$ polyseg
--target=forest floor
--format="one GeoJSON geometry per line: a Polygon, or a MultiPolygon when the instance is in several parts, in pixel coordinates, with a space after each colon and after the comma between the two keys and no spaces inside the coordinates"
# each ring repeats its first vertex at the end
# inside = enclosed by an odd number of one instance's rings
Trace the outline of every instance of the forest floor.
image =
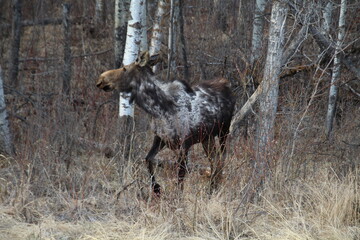
{"type": "MultiPolygon", "coordinates": [[[[163,191],[160,198],[151,195],[146,180],[146,171],[144,162],[139,158],[129,162],[124,170],[123,184],[120,184],[116,158],[107,158],[100,154],[81,155],[62,178],[52,176],[51,169],[45,165],[40,167],[28,166],[28,170],[21,174],[18,160],[9,166],[10,159],[3,158],[1,163],[10,167],[2,169],[0,181],[1,190],[0,219],[0,240],[12,239],[16,240],[55,239],[59,240],[82,239],[213,239],[296,239],[300,240],[323,239],[353,240],[360,239],[360,200],[359,169],[355,168],[343,175],[326,162],[308,163],[307,171],[296,177],[290,172],[286,177],[281,170],[274,172],[273,180],[265,185],[258,197],[250,203],[244,199],[248,182],[247,162],[236,151],[228,156],[222,187],[212,195],[208,194],[208,178],[195,169],[188,175],[183,193],[178,192],[175,182],[176,178],[174,168],[167,166],[158,169],[159,178],[163,191]],[[47,176],[29,176],[30,172],[35,175],[38,170],[47,176]]],[[[207,162],[196,147],[189,160],[206,166],[207,162]]],[[[159,158],[174,157],[167,149],[159,158]]]]}

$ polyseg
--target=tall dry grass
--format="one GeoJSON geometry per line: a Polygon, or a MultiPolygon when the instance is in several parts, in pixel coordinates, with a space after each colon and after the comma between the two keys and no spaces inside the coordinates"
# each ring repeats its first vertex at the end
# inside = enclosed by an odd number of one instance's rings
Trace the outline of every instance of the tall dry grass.
{"type": "MultiPolygon", "coordinates": [[[[184,193],[179,193],[176,184],[176,172],[172,166],[159,167],[156,172],[164,191],[160,199],[150,194],[148,176],[143,158],[149,146],[144,139],[151,139],[151,135],[146,131],[136,133],[134,139],[136,146],[129,159],[124,159],[121,143],[111,145],[114,153],[106,158],[103,152],[92,145],[71,141],[74,150],[63,155],[59,153],[60,146],[58,140],[52,141],[51,134],[36,142],[25,144],[22,155],[11,158],[1,157],[0,200],[0,239],[243,239],[360,239],[360,199],[359,170],[358,166],[342,175],[336,170],[343,167],[333,162],[314,160],[307,162],[306,174],[298,174],[296,169],[291,169],[291,177],[286,176],[281,166],[286,159],[279,153],[271,182],[266,183],[256,202],[247,202],[243,199],[251,170],[251,159],[254,155],[251,139],[229,144],[231,149],[227,161],[222,187],[213,195],[208,194],[209,179],[194,169],[186,178],[184,193]]],[[[205,166],[208,164],[199,148],[195,147],[190,156],[190,162],[205,166]]],[[[169,159],[174,157],[170,151],[165,151],[159,154],[159,159],[169,159]]],[[[80,135],[77,128],[70,130],[72,137],[80,135]]]]}

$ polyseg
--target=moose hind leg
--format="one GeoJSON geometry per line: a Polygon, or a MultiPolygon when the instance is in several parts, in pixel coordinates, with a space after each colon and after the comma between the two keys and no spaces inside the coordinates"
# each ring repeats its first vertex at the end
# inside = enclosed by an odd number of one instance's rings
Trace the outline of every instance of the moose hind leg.
{"type": "Polygon", "coordinates": [[[229,129],[228,125],[221,129],[219,136],[219,142],[220,148],[216,150],[215,158],[213,160],[211,175],[210,190],[211,193],[218,188],[221,181],[222,181],[223,173],[224,163],[226,156],[226,142],[229,131],[227,130],[229,129]]]}
{"type": "Polygon", "coordinates": [[[165,146],[165,144],[161,139],[160,137],[156,136],[155,135],[152,146],[150,150],[145,158],[150,176],[151,180],[151,186],[153,190],[153,191],[156,195],[160,195],[161,190],[160,185],[156,182],[154,174],[154,159],[158,152],[162,150],[165,146]]]}
{"type": "Polygon", "coordinates": [[[210,179],[210,193],[212,193],[217,189],[220,182],[222,178],[223,160],[223,159],[220,152],[219,151],[216,147],[215,141],[215,137],[214,136],[210,136],[202,142],[203,147],[204,151],[208,158],[210,163],[211,172],[210,179]]]}

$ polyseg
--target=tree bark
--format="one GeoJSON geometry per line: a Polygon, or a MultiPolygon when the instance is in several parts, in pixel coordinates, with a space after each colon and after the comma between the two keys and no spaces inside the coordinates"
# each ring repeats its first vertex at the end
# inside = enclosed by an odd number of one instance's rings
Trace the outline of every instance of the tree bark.
{"type": "Polygon", "coordinates": [[[341,0],[341,4],[339,20],[339,27],[336,46],[335,49],[334,64],[332,73],[331,84],[329,94],[329,98],[327,114],[326,119],[326,135],[329,140],[332,132],[334,119],[335,115],[337,98],[338,90],[338,82],[340,78],[341,66],[341,59],[342,43],[344,39],[345,33],[345,22],[347,6],[347,0],[341,0]]]}
{"type": "Polygon", "coordinates": [[[228,1],[220,0],[214,0],[213,4],[214,8],[214,12],[216,27],[220,29],[221,31],[225,32],[227,29],[227,15],[230,14],[226,12],[227,8],[228,1]]]}
{"type": "Polygon", "coordinates": [[[115,37],[114,45],[115,67],[116,68],[120,68],[122,64],[125,46],[127,30],[127,7],[128,1],[126,0],[116,0],[115,3],[115,21],[114,39],[115,37]]]}
{"type": "Polygon", "coordinates": [[[331,23],[332,17],[333,3],[329,1],[330,2],[325,1],[327,2],[324,8],[323,9],[322,13],[321,32],[323,35],[328,36],[330,32],[331,23]]]}
{"type": "Polygon", "coordinates": [[[22,7],[22,0],[13,0],[13,6],[12,27],[12,36],[11,47],[10,56],[9,75],[10,81],[14,88],[17,88],[19,85],[18,75],[19,67],[19,54],[21,35],[21,29],[22,7]]]}
{"type": "Polygon", "coordinates": [[[265,7],[266,9],[267,0],[256,0],[255,8],[255,12],[254,16],[253,25],[252,39],[251,52],[250,64],[252,65],[260,58],[263,45],[262,44],[263,35],[264,21],[265,20],[264,15],[265,7]]]}
{"type": "MultiPolygon", "coordinates": [[[[162,41],[163,39],[163,33],[161,27],[162,26],[165,9],[166,4],[164,0],[159,0],[158,3],[155,15],[154,21],[150,46],[149,51],[150,56],[155,55],[160,53],[162,41]]],[[[158,74],[159,70],[159,66],[157,63],[154,67],[153,65],[153,72],[158,74]]]]}
{"type": "Polygon", "coordinates": [[[148,51],[149,49],[147,33],[147,2],[148,1],[144,0],[144,3],[140,6],[141,8],[141,24],[142,30],[141,28],[140,47],[140,52],[148,51]]]}
{"type": "Polygon", "coordinates": [[[4,94],[3,83],[3,78],[1,66],[0,67],[0,152],[2,152],[6,154],[11,156],[15,154],[14,146],[12,141],[12,137],[10,132],[9,125],[8,121],[4,94]]]}
{"type": "Polygon", "coordinates": [[[102,0],[96,0],[95,5],[95,22],[98,28],[100,26],[104,23],[105,18],[104,5],[104,1],[102,0]]]}
{"type": "Polygon", "coordinates": [[[271,172],[270,168],[272,164],[270,155],[271,153],[270,149],[274,136],[274,130],[275,120],[278,102],[279,81],[279,77],[281,69],[281,62],[283,51],[284,31],[287,13],[287,5],[283,0],[273,2],[271,17],[270,27],[267,56],[266,61],[263,80],[263,90],[260,97],[259,112],[259,120],[257,130],[257,149],[254,169],[255,173],[255,183],[261,186],[265,179],[271,177],[271,172]]]}
{"type": "Polygon", "coordinates": [[[63,80],[63,86],[62,93],[68,96],[70,93],[70,88],[72,71],[71,66],[72,63],[71,58],[71,24],[69,18],[70,8],[70,4],[64,2],[63,7],[63,21],[64,41],[64,59],[63,80]]]}
{"type": "Polygon", "coordinates": [[[184,79],[189,82],[189,78],[190,76],[188,63],[186,49],[186,42],[184,32],[184,24],[183,5],[183,0],[179,0],[179,32],[180,46],[183,64],[184,74],[184,79]]]}
{"type": "Polygon", "coordinates": [[[169,26],[168,47],[168,60],[167,81],[168,81],[174,76],[176,75],[176,64],[174,56],[175,56],[176,52],[177,27],[179,16],[179,6],[177,1],[173,0],[171,0],[170,3],[170,22],[169,26]]]}
{"type": "MultiPolygon", "coordinates": [[[[127,34],[125,47],[125,51],[123,61],[123,65],[128,65],[136,61],[140,48],[142,32],[144,28],[142,21],[141,23],[141,18],[144,4],[146,6],[145,0],[131,0],[130,9],[130,15],[127,28],[127,34]]],[[[130,97],[130,93],[120,93],[119,114],[120,117],[124,116],[128,116],[133,117],[134,115],[134,105],[129,103],[130,97]]]]}

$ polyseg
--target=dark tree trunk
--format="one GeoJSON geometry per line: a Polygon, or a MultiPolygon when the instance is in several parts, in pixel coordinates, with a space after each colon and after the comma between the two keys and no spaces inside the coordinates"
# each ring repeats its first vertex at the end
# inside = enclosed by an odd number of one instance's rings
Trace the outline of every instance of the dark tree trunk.
{"type": "Polygon", "coordinates": [[[70,92],[71,76],[72,72],[71,65],[72,60],[71,59],[71,27],[69,18],[70,8],[70,4],[64,2],[63,7],[63,20],[64,40],[64,59],[63,80],[63,86],[62,93],[69,96],[70,92]]]}
{"type": "Polygon", "coordinates": [[[127,23],[128,1],[126,0],[116,0],[115,3],[115,27],[114,34],[115,40],[114,42],[115,68],[120,68],[122,64],[126,40],[127,28],[127,23]]]}
{"type": "Polygon", "coordinates": [[[179,0],[179,30],[180,46],[181,50],[182,58],[184,69],[184,79],[187,81],[189,81],[190,74],[189,71],[187,56],[186,49],[186,42],[184,32],[184,24],[183,5],[183,0],[179,0]]]}
{"type": "Polygon", "coordinates": [[[19,86],[18,76],[19,66],[19,54],[21,35],[21,29],[22,7],[22,0],[13,0],[13,6],[12,27],[12,38],[10,56],[9,77],[12,84],[15,89],[19,86]]]}

